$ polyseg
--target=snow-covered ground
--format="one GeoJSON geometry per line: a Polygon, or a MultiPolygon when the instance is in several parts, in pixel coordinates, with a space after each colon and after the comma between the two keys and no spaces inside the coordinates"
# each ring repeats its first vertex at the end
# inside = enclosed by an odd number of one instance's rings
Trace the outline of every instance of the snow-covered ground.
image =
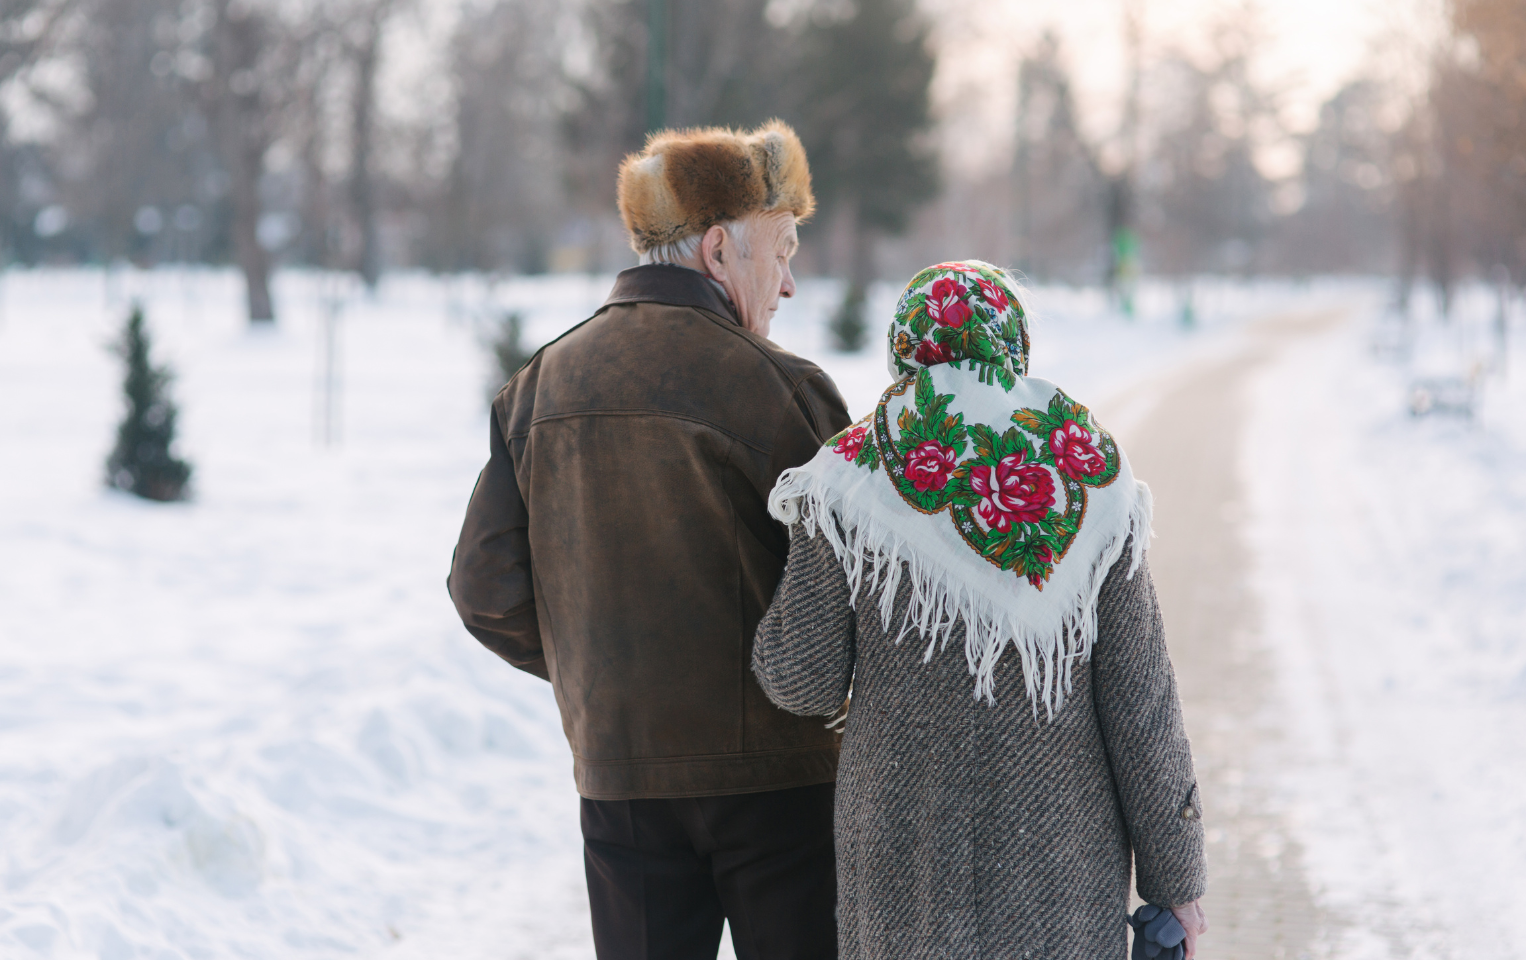
{"type": "MultiPolygon", "coordinates": [[[[509,308],[523,310],[532,346],[584,318],[605,297],[611,278],[560,277],[507,281],[395,277],[371,300],[326,276],[284,275],[278,285],[279,326],[251,333],[240,320],[240,286],[228,272],[37,271],[0,276],[0,958],[134,958],[591,958],[571,762],[548,686],[507,668],[460,629],[443,582],[467,497],[486,452],[484,321],[509,308]],[[153,505],[101,489],[102,464],[120,414],[118,361],[107,351],[133,298],[144,301],[160,359],[176,370],[184,453],[196,466],[192,503],[153,505]],[[321,319],[329,301],[342,302],[340,444],[315,443],[321,319]]],[[[1388,417],[1373,397],[1394,375],[1349,347],[1366,380],[1336,376],[1317,349],[1305,366],[1336,377],[1313,390],[1359,391],[1344,429],[1399,465],[1410,435],[1423,437],[1424,466],[1395,484],[1353,445],[1338,450],[1323,409],[1302,427],[1315,444],[1276,469],[1366,478],[1348,496],[1401,511],[1389,537],[1356,541],[1361,549],[1419,551],[1423,566],[1380,556],[1407,590],[1416,577],[1441,577],[1448,605],[1421,611],[1452,634],[1431,668],[1415,622],[1398,623],[1403,653],[1342,682],[1362,683],[1464,683],[1417,702],[1453,724],[1459,711],[1504,718],[1522,702],[1521,647],[1510,632],[1522,613],[1502,600],[1522,514],[1522,425],[1502,447],[1489,413],[1480,428],[1388,417]],[[1464,471],[1452,475],[1440,466],[1443,451],[1463,451],[1464,471]],[[1474,630],[1473,603],[1492,603],[1488,629],[1474,630]],[[1487,529],[1469,519],[1474,508],[1495,519],[1487,529]]],[[[1096,290],[1036,289],[1033,371],[1095,402],[1235,343],[1242,320],[1287,309],[1345,301],[1366,284],[1204,284],[1196,296],[1198,328],[1181,329],[1172,288],[1146,287],[1138,320],[1116,317],[1096,290]]],[[[810,281],[776,319],[775,340],[826,365],[860,416],[886,382],[879,338],[857,356],[825,352],[821,326],[840,288],[810,281]]],[[[1417,763],[1427,777],[1466,761],[1425,737],[1417,763]]],[[[898,291],[885,286],[870,301],[879,324],[898,291]]],[[[1508,750],[1507,733],[1481,724],[1458,735],[1494,738],[1508,750]]],[[[1473,789],[1462,779],[1436,780],[1450,797],[1473,789]]]]}
{"type": "Polygon", "coordinates": [[[1526,916],[1526,342],[1518,306],[1504,373],[1492,348],[1495,301],[1491,290],[1466,290],[1450,325],[1418,317],[1410,357],[1374,357],[1373,345],[1402,346],[1394,321],[1378,312],[1291,347],[1253,383],[1245,466],[1268,646],[1279,669],[1288,752],[1279,765],[1317,895],[1337,921],[1332,955],[1344,958],[1521,958],[1526,916]],[[1476,417],[1412,416],[1408,401],[1416,377],[1480,375],[1476,417]]]}

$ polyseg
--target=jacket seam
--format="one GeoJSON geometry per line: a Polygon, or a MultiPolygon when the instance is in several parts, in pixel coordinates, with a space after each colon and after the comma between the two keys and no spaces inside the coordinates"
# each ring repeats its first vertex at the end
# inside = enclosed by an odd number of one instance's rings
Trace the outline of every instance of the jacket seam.
{"type": "MultiPolygon", "coordinates": [[[[803,384],[825,372],[818,365],[810,364],[814,371],[804,376],[797,376],[763,344],[756,341],[738,320],[721,317],[708,308],[695,304],[675,304],[651,297],[607,299],[593,315],[541,347],[500,392],[500,396],[546,349],[593,320],[612,306],[630,306],[642,303],[654,303],[697,311],[728,334],[739,337],[767,360],[778,373],[782,374],[792,391],[790,401],[794,402],[803,384]]],[[[771,454],[771,450],[750,442],[706,420],[661,413],[665,415],[707,424],[765,454],[771,454]]],[[[807,402],[807,418],[819,438],[822,434],[814,414],[807,402]]],[[[506,439],[527,436],[527,432],[508,435],[506,439]]],[[[532,420],[531,427],[539,420],[532,420]]],[[[573,416],[569,414],[552,416],[573,416]]]]}
{"type": "Polygon", "coordinates": [[[490,409],[503,394],[534,366],[546,349],[575,332],[596,318],[603,308],[589,317],[564,331],[560,334],[537,349],[531,356],[510,378],[495,394],[490,409]]]}
{"type": "MultiPolygon", "coordinates": [[[[772,455],[772,448],[750,440],[708,419],[691,415],[656,409],[638,408],[596,408],[563,413],[538,416],[530,421],[530,430],[539,423],[575,418],[605,416],[645,416],[694,422],[711,428],[731,439],[766,455],[772,455]]],[[[510,440],[528,438],[528,430],[510,435],[505,439],[510,440]]]]}

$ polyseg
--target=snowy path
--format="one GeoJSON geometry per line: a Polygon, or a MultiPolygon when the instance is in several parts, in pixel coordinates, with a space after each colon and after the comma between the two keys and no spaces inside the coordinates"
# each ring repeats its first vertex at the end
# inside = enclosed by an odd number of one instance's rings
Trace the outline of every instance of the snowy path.
{"type": "MultiPolygon", "coordinates": [[[[1205,904],[1212,928],[1201,955],[1206,960],[1252,960],[1308,956],[1320,921],[1303,869],[1301,852],[1271,795],[1269,747],[1282,735],[1271,702],[1270,668],[1256,637],[1258,618],[1248,579],[1252,561],[1238,531],[1245,509],[1236,453],[1247,416],[1241,388],[1249,374],[1265,362],[1272,335],[1295,335],[1330,323],[1331,313],[1262,321],[1232,355],[1196,365],[1153,387],[1153,404],[1120,421],[1119,432],[1137,474],[1151,484],[1156,506],[1150,561],[1162,604],[1204,801],[1211,884],[1205,904]]],[[[1107,423],[1108,407],[1098,410],[1107,423]]]]}
{"type": "Polygon", "coordinates": [[[1411,372],[1457,354],[1464,370],[1492,319],[1488,301],[1459,309],[1451,323],[1422,329],[1412,365],[1377,362],[1368,346],[1371,323],[1348,324],[1292,343],[1247,383],[1246,536],[1253,547],[1263,629],[1278,685],[1278,797],[1303,844],[1306,869],[1328,918],[1318,955],[1354,960],[1504,960],[1521,957],[1526,911],[1526,517],[1526,351],[1517,344],[1505,375],[1485,379],[1476,419],[1412,418],[1403,403],[1411,372]]]}
{"type": "Polygon", "coordinates": [[[1526,646],[1521,637],[1526,593],[1526,381],[1490,381],[1478,421],[1414,420],[1403,411],[1408,371],[1376,362],[1368,348],[1370,309],[1289,314],[1248,327],[1240,348],[1098,406],[1155,492],[1157,537],[1151,552],[1204,794],[1211,874],[1204,959],[1287,958],[1504,960],[1519,956],[1519,926],[1526,921],[1526,748],[1526,646]]]}

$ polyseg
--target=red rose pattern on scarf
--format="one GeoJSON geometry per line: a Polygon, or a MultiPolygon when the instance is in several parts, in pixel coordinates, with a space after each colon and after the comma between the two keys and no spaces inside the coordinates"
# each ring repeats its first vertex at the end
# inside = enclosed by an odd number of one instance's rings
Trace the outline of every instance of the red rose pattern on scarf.
{"type": "Polygon", "coordinates": [[[1119,474],[1122,459],[1114,440],[1093,421],[1089,411],[1057,389],[1046,410],[1020,409],[1011,414],[1012,425],[999,432],[995,425],[965,424],[962,413],[949,413],[953,394],[937,394],[926,368],[888,388],[874,412],[828,442],[851,463],[875,472],[884,464],[887,477],[904,501],[923,514],[947,512],[962,539],[989,562],[1041,590],[1075,538],[1085,513],[1087,488],[1107,487],[1119,474]],[[913,401],[901,410],[892,436],[888,403],[914,389],[913,401]]]}
{"type": "Polygon", "coordinates": [[[1106,468],[1106,459],[1094,441],[1091,432],[1074,421],[1066,419],[1060,428],[1053,431],[1050,435],[1049,443],[1056,467],[1061,473],[1074,478],[1099,476],[1106,468]]]}
{"type": "Polygon", "coordinates": [[[1027,370],[1028,340],[1025,314],[1006,274],[987,263],[972,261],[941,263],[917,273],[901,296],[889,333],[894,374],[908,376],[920,368],[947,363],[958,369],[977,370],[984,384],[999,383],[1009,391],[1027,370]]]}
{"type": "Polygon", "coordinates": [[[950,278],[943,278],[934,282],[925,300],[925,308],[928,316],[942,327],[960,328],[973,314],[972,308],[966,301],[969,292],[967,287],[950,278]]]}
{"type": "Polygon", "coordinates": [[[1002,458],[994,467],[985,463],[978,463],[970,470],[970,489],[981,498],[976,509],[987,526],[1001,532],[1009,531],[1013,523],[1038,523],[1046,518],[1055,501],[1054,482],[1042,465],[1024,463],[1025,453],[1021,451],[1002,458]]]}
{"type": "Polygon", "coordinates": [[[949,362],[953,359],[953,353],[947,345],[925,340],[916,346],[913,357],[918,363],[928,366],[949,362]]]}
{"type": "Polygon", "coordinates": [[[858,426],[849,429],[846,433],[839,435],[833,450],[842,455],[851,462],[858,457],[864,444],[868,426],[858,426]]]}
{"type": "Polygon", "coordinates": [[[1009,304],[1009,298],[1005,291],[995,283],[985,278],[980,278],[977,282],[980,288],[982,295],[988,304],[998,311],[1006,310],[1009,304]]]}
{"type": "Polygon", "coordinates": [[[956,457],[953,449],[929,439],[908,452],[905,463],[905,474],[915,490],[922,492],[944,489],[956,464],[956,457]]]}

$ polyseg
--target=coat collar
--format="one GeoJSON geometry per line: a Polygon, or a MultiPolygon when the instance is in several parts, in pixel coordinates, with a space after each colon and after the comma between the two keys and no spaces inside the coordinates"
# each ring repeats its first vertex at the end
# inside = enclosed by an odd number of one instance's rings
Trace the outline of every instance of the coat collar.
{"type": "Polygon", "coordinates": [[[700,308],[741,325],[738,318],[727,299],[714,282],[699,272],[686,267],[669,264],[650,264],[628,268],[618,274],[613,288],[604,305],[651,302],[700,308]]]}

